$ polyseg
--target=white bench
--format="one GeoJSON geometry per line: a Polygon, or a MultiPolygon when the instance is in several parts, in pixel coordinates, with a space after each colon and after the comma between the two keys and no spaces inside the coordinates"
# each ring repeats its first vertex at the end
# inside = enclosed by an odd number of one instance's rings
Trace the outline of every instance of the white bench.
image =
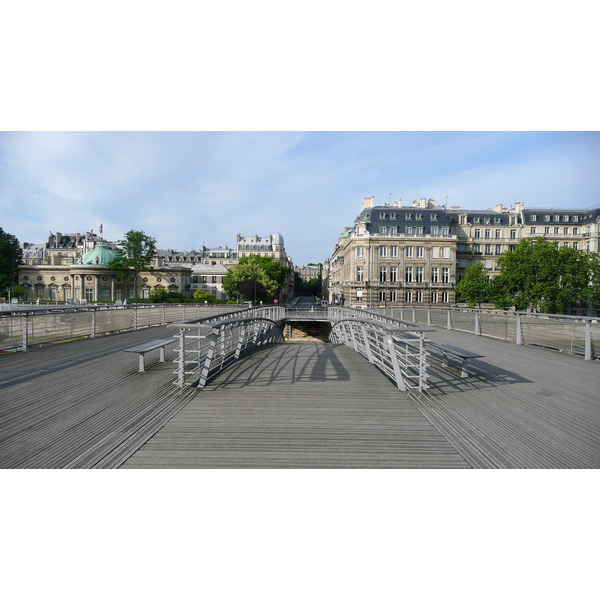
{"type": "Polygon", "coordinates": [[[139,372],[145,372],[145,354],[158,348],[160,352],[159,362],[165,362],[165,347],[177,340],[173,338],[164,338],[162,339],[158,339],[143,343],[123,350],[125,352],[139,353],[139,372]]]}
{"type": "Polygon", "coordinates": [[[448,355],[452,355],[461,361],[461,377],[465,378],[469,376],[469,373],[467,367],[468,360],[472,358],[483,358],[483,355],[448,344],[435,344],[430,342],[427,344],[442,352],[442,367],[448,367],[448,355]]]}

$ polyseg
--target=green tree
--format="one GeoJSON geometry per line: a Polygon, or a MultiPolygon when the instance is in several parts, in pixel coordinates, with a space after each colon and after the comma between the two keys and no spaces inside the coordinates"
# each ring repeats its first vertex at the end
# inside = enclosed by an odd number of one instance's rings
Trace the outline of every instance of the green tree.
{"type": "Polygon", "coordinates": [[[493,281],[494,300],[499,307],[515,306],[518,310],[530,308],[543,312],[565,314],[572,304],[579,302],[586,302],[591,298],[598,298],[600,282],[600,260],[598,254],[585,252],[566,247],[561,247],[540,237],[535,239],[524,239],[515,247],[514,251],[506,253],[499,257],[498,262],[500,273],[493,281]]]}
{"type": "Polygon", "coordinates": [[[488,300],[489,289],[490,285],[489,278],[485,269],[481,263],[477,263],[466,269],[464,277],[457,283],[455,290],[461,301],[466,302],[468,306],[474,306],[488,300]]]}
{"type": "Polygon", "coordinates": [[[19,240],[13,235],[6,232],[0,227],[0,292],[11,287],[16,283],[18,270],[18,266],[21,262],[23,253],[19,240]]]}
{"type": "Polygon", "coordinates": [[[211,304],[215,302],[216,296],[212,294],[206,290],[197,289],[193,295],[194,300],[202,302],[206,301],[211,304]]]}
{"type": "Polygon", "coordinates": [[[141,271],[148,271],[152,270],[151,265],[156,249],[156,242],[155,238],[146,235],[144,231],[130,230],[125,235],[125,239],[118,242],[117,255],[108,265],[113,269],[133,269],[134,273],[134,280],[135,296],[138,297],[138,276],[141,271]]]}
{"type": "Polygon", "coordinates": [[[262,300],[271,300],[276,297],[285,284],[291,272],[290,268],[283,265],[269,257],[257,256],[243,257],[223,278],[223,287],[231,296],[251,299],[262,300]]]}

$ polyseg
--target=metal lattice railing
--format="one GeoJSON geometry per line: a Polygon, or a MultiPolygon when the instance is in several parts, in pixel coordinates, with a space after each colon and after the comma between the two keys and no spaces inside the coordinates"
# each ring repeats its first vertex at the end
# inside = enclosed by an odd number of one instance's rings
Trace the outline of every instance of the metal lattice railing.
{"type": "MultiPolygon", "coordinates": [[[[177,357],[174,362],[177,363],[176,376],[176,385],[182,388],[186,385],[196,386],[201,389],[215,376],[245,353],[253,349],[267,344],[283,342],[282,323],[253,313],[274,313],[269,308],[248,309],[231,318],[224,319],[214,318],[202,319],[195,322],[178,323],[173,325],[179,328],[178,343],[176,350],[177,357]]],[[[283,308],[275,312],[282,313],[283,308]]]]}
{"type": "Polygon", "coordinates": [[[417,389],[421,391],[428,388],[427,379],[427,355],[424,332],[436,330],[430,327],[420,326],[404,321],[389,322],[385,319],[375,320],[367,312],[350,309],[332,309],[332,317],[340,317],[333,323],[330,335],[330,341],[347,345],[366,358],[396,384],[399,390],[406,391],[417,389]],[[349,310],[353,311],[350,319],[346,318],[349,310]]]}

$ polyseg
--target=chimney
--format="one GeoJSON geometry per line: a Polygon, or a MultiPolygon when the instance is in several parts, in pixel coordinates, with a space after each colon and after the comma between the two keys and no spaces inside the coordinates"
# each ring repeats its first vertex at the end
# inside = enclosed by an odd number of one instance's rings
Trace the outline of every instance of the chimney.
{"type": "Polygon", "coordinates": [[[369,197],[365,197],[363,200],[361,207],[361,211],[373,208],[375,205],[375,198],[376,197],[373,196],[369,197]]]}

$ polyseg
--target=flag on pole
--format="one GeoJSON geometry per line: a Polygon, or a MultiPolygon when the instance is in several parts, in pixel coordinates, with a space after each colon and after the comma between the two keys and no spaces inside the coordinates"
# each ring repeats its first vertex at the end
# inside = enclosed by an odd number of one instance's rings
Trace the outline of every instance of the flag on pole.
{"type": "Polygon", "coordinates": [[[99,233],[102,234],[103,232],[103,225],[101,222],[99,229],[99,233]]]}

